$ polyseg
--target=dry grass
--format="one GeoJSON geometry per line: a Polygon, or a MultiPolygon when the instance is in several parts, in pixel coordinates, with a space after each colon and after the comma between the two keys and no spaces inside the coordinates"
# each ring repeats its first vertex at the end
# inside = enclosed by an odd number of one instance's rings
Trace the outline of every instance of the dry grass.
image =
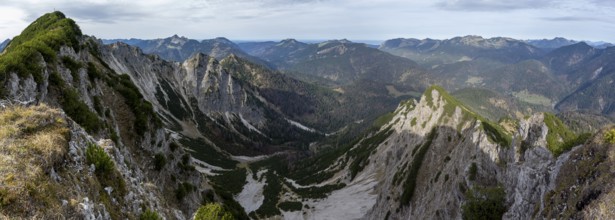
{"type": "Polygon", "coordinates": [[[611,190],[606,195],[602,195],[600,199],[592,204],[585,213],[585,218],[590,219],[615,219],[615,190],[611,190]]]}
{"type": "Polygon", "coordinates": [[[69,130],[64,116],[59,110],[43,105],[30,107],[12,106],[0,110],[0,214],[6,214],[10,216],[14,214],[21,215],[26,215],[33,206],[43,205],[52,208],[59,205],[59,200],[55,198],[55,185],[50,179],[49,173],[54,165],[62,160],[67,151],[69,135],[69,130]]]}

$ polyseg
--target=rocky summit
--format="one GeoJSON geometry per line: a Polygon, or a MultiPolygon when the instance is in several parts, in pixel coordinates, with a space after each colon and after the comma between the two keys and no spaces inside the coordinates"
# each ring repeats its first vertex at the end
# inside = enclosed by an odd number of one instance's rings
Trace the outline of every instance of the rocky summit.
{"type": "Polygon", "coordinates": [[[346,40],[328,40],[310,44],[296,40],[236,43],[223,37],[201,41],[175,35],[164,39],[103,40],[83,34],[76,22],[57,11],[39,17],[15,37],[0,45],[0,218],[9,219],[614,219],[613,160],[615,141],[613,78],[613,47],[600,47],[561,38],[550,40],[518,40],[510,38],[457,37],[445,40],[400,38],[386,41],[378,48],[346,40]]]}

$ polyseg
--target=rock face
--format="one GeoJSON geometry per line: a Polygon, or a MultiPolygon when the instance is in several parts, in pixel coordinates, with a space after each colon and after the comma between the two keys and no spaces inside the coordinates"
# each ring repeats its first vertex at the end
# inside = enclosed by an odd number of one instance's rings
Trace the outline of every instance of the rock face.
{"type": "MultiPolygon", "coordinates": [[[[219,61],[212,57],[199,53],[189,58],[184,63],[171,63],[158,59],[151,59],[143,54],[139,49],[118,43],[103,48],[103,57],[109,63],[111,68],[118,72],[129,74],[136,82],[148,99],[157,102],[161,100],[172,103],[189,104],[194,99],[197,103],[198,110],[205,112],[227,112],[240,114],[258,127],[262,127],[264,118],[263,112],[257,113],[247,104],[248,99],[256,99],[255,94],[248,94],[252,88],[245,88],[228,72],[221,66],[219,61]],[[172,95],[177,95],[184,100],[169,100],[172,95]],[[161,99],[159,91],[166,99],[161,99]],[[166,93],[176,92],[179,94],[164,94],[166,93]]],[[[180,108],[189,109],[193,106],[188,105],[180,108]]]]}
{"type": "MultiPolygon", "coordinates": [[[[226,146],[224,150],[233,154],[261,154],[273,151],[269,146],[286,142],[294,137],[303,136],[307,140],[321,134],[312,130],[306,130],[299,126],[293,126],[288,120],[303,121],[300,114],[291,117],[284,110],[293,102],[281,103],[271,103],[271,98],[281,93],[296,94],[292,86],[305,84],[280,75],[275,75],[264,70],[256,65],[250,64],[233,55],[219,61],[212,57],[199,53],[181,63],[165,61],[155,56],[145,55],[140,49],[122,43],[100,46],[102,58],[115,72],[127,74],[135,83],[146,99],[151,101],[156,111],[160,112],[164,121],[176,130],[189,134],[193,138],[202,137],[208,139],[213,145],[226,146]],[[267,88],[271,80],[277,80],[277,87],[290,86],[290,91],[273,91],[263,95],[262,88],[267,88]],[[260,83],[261,87],[254,86],[260,83]],[[223,139],[223,133],[227,133],[223,139]]],[[[310,97],[298,96],[296,101],[313,102],[310,97]]],[[[336,102],[332,98],[328,102],[336,102]]]]}

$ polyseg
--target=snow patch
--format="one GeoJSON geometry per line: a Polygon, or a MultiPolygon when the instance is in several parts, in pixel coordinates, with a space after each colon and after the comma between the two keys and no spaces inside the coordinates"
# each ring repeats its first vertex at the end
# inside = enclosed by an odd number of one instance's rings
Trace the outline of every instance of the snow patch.
{"type": "Polygon", "coordinates": [[[207,174],[207,175],[212,176],[219,175],[211,171],[228,171],[228,169],[225,169],[217,166],[211,165],[205,162],[192,157],[193,164],[195,165],[195,169],[201,173],[207,174]]]}
{"type": "Polygon", "coordinates": [[[239,114],[240,122],[241,120],[242,124],[250,130],[262,135],[265,136],[262,132],[249,123],[248,121],[243,118],[242,114],[239,114]]]}
{"type": "Polygon", "coordinates": [[[303,130],[315,133],[318,133],[317,130],[313,129],[301,124],[298,122],[288,119],[286,119],[290,124],[303,130]]]}
{"type": "Polygon", "coordinates": [[[373,207],[377,200],[378,195],[374,191],[375,186],[378,184],[378,180],[372,176],[365,178],[365,173],[362,179],[360,176],[357,181],[346,187],[333,192],[330,196],[322,200],[320,200],[305,202],[312,208],[307,215],[308,219],[359,219],[365,216],[368,211],[373,207]]]}
{"type": "Polygon", "coordinates": [[[291,212],[283,211],[281,210],[283,218],[283,219],[288,220],[303,220],[305,219],[301,211],[295,211],[291,212]]]}
{"type": "Polygon", "coordinates": [[[264,198],[263,192],[266,180],[266,178],[261,178],[263,174],[267,172],[267,170],[261,170],[257,172],[256,179],[253,178],[252,172],[248,168],[248,173],[246,178],[247,182],[244,186],[242,191],[237,195],[235,196],[235,200],[243,207],[246,213],[249,213],[256,210],[263,204],[264,198]],[[261,179],[261,181],[257,180],[261,179]]]}
{"type": "Polygon", "coordinates": [[[278,154],[273,154],[271,155],[263,155],[251,157],[247,156],[237,156],[231,155],[231,159],[241,163],[249,163],[263,160],[275,155],[277,155],[278,154]]]}
{"type": "Polygon", "coordinates": [[[591,80],[592,80],[596,79],[601,72],[602,72],[603,68],[604,67],[601,67],[599,68],[593,72],[593,74],[591,78],[591,80]]]}
{"type": "Polygon", "coordinates": [[[335,181],[339,180],[340,177],[336,174],[337,175],[327,180],[317,184],[303,185],[296,183],[296,181],[288,178],[284,178],[286,182],[291,184],[293,187],[298,188],[304,188],[317,187],[321,187],[332,184],[335,184],[335,181]]]}

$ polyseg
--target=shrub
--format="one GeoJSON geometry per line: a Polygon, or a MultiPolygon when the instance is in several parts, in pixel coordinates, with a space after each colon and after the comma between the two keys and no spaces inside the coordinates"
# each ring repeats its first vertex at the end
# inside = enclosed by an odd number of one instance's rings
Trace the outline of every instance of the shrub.
{"type": "Polygon", "coordinates": [[[410,166],[408,175],[403,185],[404,190],[401,197],[401,205],[408,205],[412,198],[415,190],[417,178],[425,156],[434,139],[438,136],[435,128],[433,128],[426,139],[424,143],[420,147],[417,154],[414,157],[410,166]]]}
{"type": "Polygon", "coordinates": [[[175,190],[176,198],[181,201],[187,195],[196,189],[192,184],[185,182],[179,184],[177,189],[175,190]]]}
{"type": "Polygon", "coordinates": [[[159,171],[165,166],[166,162],[166,157],[162,154],[159,153],[154,156],[154,166],[155,170],[159,171]]]}
{"type": "Polygon", "coordinates": [[[615,129],[611,129],[605,133],[604,138],[605,142],[609,143],[610,144],[615,144],[615,129]]]}
{"type": "Polygon", "coordinates": [[[119,143],[119,137],[115,131],[115,129],[114,131],[111,127],[110,132],[110,138],[117,146],[119,143]]]}
{"type": "Polygon", "coordinates": [[[262,204],[255,212],[260,218],[264,218],[281,214],[277,207],[277,204],[279,200],[282,189],[282,185],[277,175],[270,171],[266,173],[266,184],[263,191],[264,199],[262,204]]]}
{"type": "Polygon", "coordinates": [[[296,188],[291,184],[286,183],[285,185],[302,198],[315,198],[313,199],[325,198],[333,191],[341,189],[347,185],[345,183],[329,184],[321,186],[314,186],[302,188],[296,188]]]}
{"type": "Polygon", "coordinates": [[[170,150],[173,151],[174,151],[179,148],[179,145],[177,143],[173,142],[172,141],[169,145],[170,150]]]}
{"type": "Polygon", "coordinates": [[[354,159],[350,165],[349,168],[351,172],[351,178],[353,179],[358,173],[362,171],[369,162],[369,157],[373,151],[389,137],[394,131],[393,131],[390,126],[368,138],[362,141],[359,146],[349,151],[348,154],[350,157],[354,157],[354,159]]]}
{"type": "Polygon", "coordinates": [[[557,156],[573,147],[572,145],[577,137],[561,120],[554,115],[550,113],[544,113],[544,121],[548,128],[547,141],[547,145],[548,149],[552,152],[554,156],[557,156]],[[565,143],[568,142],[568,144],[565,143]]]}
{"type": "Polygon", "coordinates": [[[281,210],[288,211],[301,211],[303,206],[304,205],[300,202],[292,201],[288,201],[284,202],[281,202],[278,206],[281,210]]]}
{"type": "Polygon", "coordinates": [[[476,180],[477,172],[477,167],[476,163],[473,162],[470,167],[469,170],[469,180],[473,181],[476,180]]]}
{"type": "Polygon", "coordinates": [[[90,80],[91,81],[93,82],[96,78],[97,79],[101,78],[101,74],[96,67],[92,62],[88,62],[87,69],[87,73],[90,80]]]}
{"type": "Polygon", "coordinates": [[[178,167],[181,168],[182,171],[194,171],[195,169],[195,167],[191,164],[190,159],[190,154],[186,153],[181,157],[181,159],[178,163],[178,167]]]}
{"type": "MultiPolygon", "coordinates": [[[[157,128],[163,124],[160,119],[154,111],[152,104],[145,100],[135,84],[131,80],[129,75],[119,75],[107,74],[106,83],[124,97],[125,102],[130,108],[135,117],[134,126],[135,131],[139,136],[143,136],[148,129],[148,125],[152,125],[157,128]]],[[[98,72],[98,70],[92,65],[88,65],[88,72],[98,72]]]]}
{"type": "Polygon", "coordinates": [[[505,193],[503,187],[490,187],[486,188],[475,188],[466,192],[466,203],[462,206],[463,216],[463,220],[484,219],[501,219],[503,214],[506,212],[505,201],[505,193]]]}
{"type": "Polygon", "coordinates": [[[99,96],[93,96],[93,100],[94,108],[99,115],[102,115],[103,113],[103,108],[101,100],[99,96]]]}
{"type": "Polygon", "coordinates": [[[584,133],[577,136],[576,137],[576,138],[568,140],[561,144],[560,148],[561,152],[565,152],[568,151],[574,147],[585,143],[592,135],[591,133],[584,133]]]}
{"type": "Polygon", "coordinates": [[[49,77],[50,84],[54,85],[58,92],[60,93],[58,97],[59,102],[64,110],[68,116],[84,128],[87,132],[95,132],[99,130],[101,123],[97,115],[90,110],[87,105],[80,100],[80,95],[75,89],[68,87],[57,72],[52,72],[49,77]]]}
{"type": "Polygon", "coordinates": [[[242,191],[244,186],[246,183],[247,173],[245,168],[239,168],[229,171],[219,172],[218,175],[208,177],[211,182],[216,185],[228,192],[234,195],[238,194],[242,191]]]}
{"type": "Polygon", "coordinates": [[[93,143],[88,143],[86,150],[86,161],[90,164],[94,164],[96,170],[95,172],[99,175],[107,175],[111,173],[114,169],[114,164],[110,156],[99,146],[93,143]]]}
{"type": "Polygon", "coordinates": [[[194,216],[194,220],[232,220],[234,219],[233,215],[229,212],[225,210],[225,209],[222,205],[215,203],[210,203],[200,207],[197,211],[194,216]]]}
{"type": "Polygon", "coordinates": [[[490,139],[502,146],[510,146],[510,145],[512,141],[512,137],[506,134],[506,133],[502,127],[496,124],[485,119],[482,119],[482,125],[486,133],[490,139]]]}
{"type": "Polygon", "coordinates": [[[139,220],[162,220],[162,219],[157,212],[153,211],[149,209],[148,209],[140,215],[139,220]]]}
{"type": "Polygon", "coordinates": [[[79,77],[78,71],[82,66],[80,63],[67,56],[62,56],[61,60],[64,66],[69,69],[74,82],[79,82],[80,78],[79,77]]]}
{"type": "Polygon", "coordinates": [[[246,214],[244,209],[235,199],[232,194],[222,189],[216,185],[213,185],[214,190],[216,195],[218,195],[221,203],[226,211],[232,213],[232,214],[235,218],[240,220],[249,219],[247,214],[246,214]]]}

